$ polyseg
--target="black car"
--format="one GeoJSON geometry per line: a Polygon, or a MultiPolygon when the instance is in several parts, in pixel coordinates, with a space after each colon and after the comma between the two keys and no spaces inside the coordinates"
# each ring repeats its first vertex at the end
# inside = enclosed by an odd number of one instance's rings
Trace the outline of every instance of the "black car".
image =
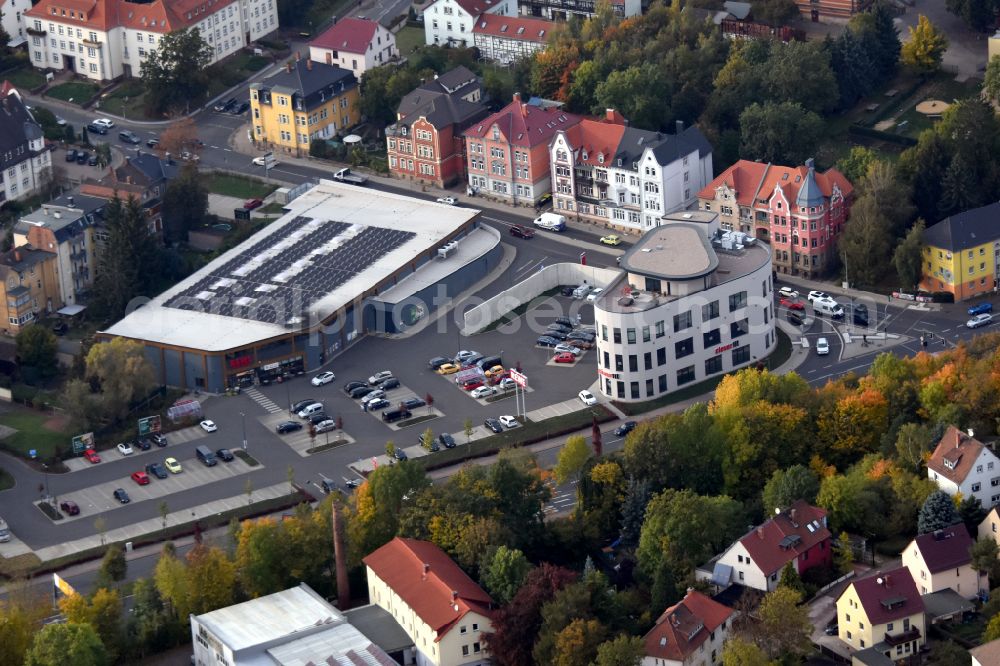
{"type": "Polygon", "coordinates": [[[231,98],[226,101],[218,103],[213,107],[213,111],[221,113],[222,112],[226,112],[237,106],[238,102],[237,98],[231,98]]]}
{"type": "Polygon", "coordinates": [[[546,336],[561,342],[568,340],[568,334],[560,331],[554,330],[547,330],[544,336],[546,336]]]}
{"type": "Polygon", "coordinates": [[[91,155],[90,155],[86,163],[90,166],[96,166],[98,163],[98,157],[96,153],[95,153],[91,155]]]}
{"type": "Polygon", "coordinates": [[[314,399],[304,399],[296,402],[291,406],[291,412],[297,413],[306,407],[318,401],[314,399]]]}
{"type": "Polygon", "coordinates": [[[548,325],[547,330],[560,332],[567,335],[573,331],[572,326],[564,325],[560,323],[555,323],[548,325]]]}
{"type": "Polygon", "coordinates": [[[155,445],[162,448],[167,446],[168,442],[166,437],[160,433],[156,432],[157,433],[151,433],[149,437],[155,445]]]}
{"type": "Polygon", "coordinates": [[[792,311],[788,311],[786,314],[786,318],[788,322],[795,326],[803,326],[803,319],[796,313],[792,311]]]}
{"type": "Polygon", "coordinates": [[[225,462],[230,462],[234,460],[234,456],[230,450],[226,448],[221,448],[216,451],[217,457],[225,462]]]}
{"type": "Polygon", "coordinates": [[[559,317],[554,320],[554,324],[558,324],[568,328],[572,329],[574,324],[572,320],[567,317],[559,317]]]}
{"type": "Polygon", "coordinates": [[[234,108],[231,112],[234,115],[241,115],[246,112],[250,108],[250,104],[248,101],[244,101],[234,108]]]}
{"type": "Polygon", "coordinates": [[[380,378],[371,385],[382,389],[386,389],[385,384],[395,380],[397,388],[398,386],[398,380],[394,377],[390,375],[386,377],[380,378]]]}
{"type": "Polygon", "coordinates": [[[105,125],[94,123],[90,123],[87,127],[88,132],[97,134],[101,135],[105,135],[108,133],[108,129],[105,125]]]}
{"type": "Polygon", "coordinates": [[[510,235],[526,239],[534,238],[535,233],[533,229],[520,225],[516,224],[510,227],[510,235]]]}
{"type": "Polygon", "coordinates": [[[596,333],[586,330],[579,329],[570,332],[566,335],[568,339],[581,339],[585,340],[592,341],[596,338],[596,333]]]}
{"type": "Polygon", "coordinates": [[[146,464],[145,469],[148,475],[153,475],[160,479],[164,479],[168,477],[168,472],[162,463],[156,462],[146,464]]]}
{"type": "Polygon", "coordinates": [[[475,354],[470,356],[464,361],[460,364],[462,367],[466,367],[477,366],[478,362],[485,358],[485,355],[479,354],[475,354]]]}
{"type": "Polygon", "coordinates": [[[293,421],[285,421],[276,425],[276,430],[278,434],[285,434],[300,430],[304,427],[301,422],[293,421]]]}
{"type": "Polygon", "coordinates": [[[384,409],[392,405],[392,403],[388,400],[384,398],[377,398],[372,400],[371,400],[366,403],[367,411],[373,412],[377,410],[384,409]]]}
{"type": "Polygon", "coordinates": [[[426,405],[426,402],[422,399],[414,397],[402,401],[401,406],[405,409],[409,410],[424,406],[426,405]]]}
{"type": "Polygon", "coordinates": [[[863,304],[853,304],[852,308],[852,317],[854,324],[865,326],[869,326],[869,312],[867,306],[863,304]]]}
{"type": "Polygon", "coordinates": [[[456,444],[453,438],[450,434],[446,433],[441,433],[438,437],[439,442],[447,449],[455,448],[456,444]]]}
{"type": "Polygon", "coordinates": [[[156,148],[159,144],[159,140],[155,138],[151,138],[146,141],[146,143],[147,147],[152,148],[156,148]]]}
{"type": "Polygon", "coordinates": [[[362,398],[366,396],[377,389],[373,387],[365,386],[359,386],[349,392],[349,396],[353,399],[357,399],[362,398]]]}
{"type": "Polygon", "coordinates": [[[395,455],[396,459],[400,461],[404,461],[408,460],[408,457],[404,450],[400,448],[395,448],[395,455]]]}
{"type": "Polygon", "coordinates": [[[495,433],[499,433],[503,432],[503,428],[501,424],[498,419],[492,417],[485,419],[484,423],[488,429],[495,433]]]}
{"type": "Polygon", "coordinates": [[[307,419],[312,425],[316,425],[331,418],[323,412],[318,412],[307,417],[307,419]]]}
{"type": "Polygon", "coordinates": [[[394,377],[391,377],[381,382],[379,385],[382,390],[388,390],[398,388],[400,387],[400,383],[398,379],[394,377]]]}
{"type": "Polygon", "coordinates": [[[411,412],[404,408],[399,409],[387,410],[382,412],[381,416],[384,422],[390,423],[404,419],[408,419],[412,416],[411,412]]]}
{"type": "Polygon", "coordinates": [[[66,154],[65,159],[66,163],[70,163],[75,161],[77,157],[77,153],[76,149],[69,149],[66,154]]]}
{"type": "Polygon", "coordinates": [[[144,451],[149,451],[152,447],[152,442],[148,437],[143,437],[138,440],[135,444],[138,448],[144,451]]]}
{"type": "Polygon", "coordinates": [[[128,144],[137,145],[141,143],[141,139],[133,132],[129,130],[124,130],[119,133],[119,140],[123,142],[128,144]]]}
{"type": "Polygon", "coordinates": [[[130,502],[130,498],[125,490],[121,488],[119,488],[114,491],[113,496],[117,500],[122,504],[126,504],[130,502]]]}
{"type": "Polygon", "coordinates": [[[367,386],[367,382],[359,381],[355,380],[346,383],[343,387],[344,392],[349,395],[356,389],[358,388],[367,386]]]}
{"type": "Polygon", "coordinates": [[[551,336],[547,335],[542,335],[536,341],[537,346],[550,347],[555,347],[560,341],[551,336]]]}
{"type": "Polygon", "coordinates": [[[451,362],[451,359],[446,358],[442,357],[435,357],[430,359],[428,363],[428,367],[432,370],[436,370],[443,364],[451,362]]]}
{"type": "Polygon", "coordinates": [[[86,151],[78,151],[76,157],[76,163],[82,165],[86,164],[90,156],[86,151]]]}
{"type": "Polygon", "coordinates": [[[631,432],[637,426],[637,422],[633,421],[627,421],[618,426],[614,431],[615,436],[624,436],[631,432]]]}
{"type": "Polygon", "coordinates": [[[560,289],[560,295],[567,297],[572,297],[575,289],[575,287],[571,286],[562,286],[560,289]]]}
{"type": "Polygon", "coordinates": [[[64,321],[58,321],[53,323],[51,328],[54,334],[61,336],[68,332],[69,328],[68,324],[64,321]]]}

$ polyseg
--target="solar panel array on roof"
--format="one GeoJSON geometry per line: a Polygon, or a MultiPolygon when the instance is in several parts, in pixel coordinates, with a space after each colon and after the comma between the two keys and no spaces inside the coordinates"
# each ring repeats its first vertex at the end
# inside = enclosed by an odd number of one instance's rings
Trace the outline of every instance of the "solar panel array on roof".
{"type": "Polygon", "coordinates": [[[411,232],[299,216],[277,233],[267,236],[166,302],[164,307],[205,311],[225,316],[290,326],[299,324],[312,304],[329,294],[379,259],[416,236],[411,232]]]}

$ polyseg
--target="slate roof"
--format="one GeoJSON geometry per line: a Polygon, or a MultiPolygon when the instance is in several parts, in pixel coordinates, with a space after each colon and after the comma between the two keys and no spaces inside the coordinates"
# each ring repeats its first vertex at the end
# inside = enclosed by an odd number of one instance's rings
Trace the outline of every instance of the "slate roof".
{"type": "Polygon", "coordinates": [[[824,195],[819,185],[816,180],[815,174],[814,159],[808,158],[805,164],[807,171],[805,175],[801,186],[798,191],[795,201],[797,205],[806,207],[823,205],[824,195]]]}
{"type": "Polygon", "coordinates": [[[309,46],[340,51],[344,51],[352,53],[365,53],[375,36],[379,25],[375,20],[347,17],[340,20],[311,42],[309,46]]]}
{"type": "Polygon", "coordinates": [[[961,484],[971,471],[975,462],[984,448],[984,444],[952,425],[946,430],[927,463],[928,469],[957,484],[961,484]]]}
{"type": "MultiPolygon", "coordinates": [[[[275,75],[264,80],[251,84],[250,88],[266,92],[289,94],[298,99],[304,99],[304,110],[309,110],[357,86],[357,80],[351,71],[333,65],[301,59],[289,63],[275,75]]],[[[293,111],[295,105],[293,100],[293,111]]]]}
{"type": "Polygon", "coordinates": [[[926,564],[929,571],[933,574],[967,565],[971,562],[971,555],[970,551],[973,541],[964,525],[960,523],[944,529],[917,536],[914,541],[922,559],[926,564]]]}
{"type": "Polygon", "coordinates": [[[26,234],[30,226],[43,226],[51,230],[56,239],[60,243],[81,235],[85,229],[103,222],[101,213],[107,203],[105,199],[78,194],[60,196],[42,205],[42,207],[23,216],[15,225],[15,233],[26,234]]]}
{"type": "Polygon", "coordinates": [[[437,641],[470,611],[492,618],[492,598],[434,543],[397,537],[363,559],[364,564],[412,609],[419,618],[435,631],[437,641]]]}
{"type": "Polygon", "coordinates": [[[455,3],[471,16],[476,17],[485,12],[495,7],[497,3],[492,0],[455,0],[455,3]]]}
{"type": "Polygon", "coordinates": [[[644,654],[648,657],[682,662],[709,638],[710,634],[727,621],[734,612],[732,609],[717,602],[697,591],[691,589],[680,602],[670,607],[657,619],[656,624],[644,637],[644,654]]]}
{"type": "Polygon", "coordinates": [[[925,244],[950,251],[957,252],[993,241],[1000,238],[1000,203],[993,203],[982,207],[955,214],[935,224],[924,231],[923,240],[925,244]]]}
{"type": "Polygon", "coordinates": [[[850,584],[855,590],[870,625],[878,625],[924,612],[924,605],[908,568],[902,567],[887,572],[856,580],[850,584]]]}
{"type": "Polygon", "coordinates": [[[54,253],[32,247],[29,243],[22,246],[12,249],[5,253],[0,254],[0,268],[5,274],[9,272],[19,273],[23,273],[33,267],[51,258],[56,256],[54,253]]]}
{"type": "Polygon", "coordinates": [[[542,144],[548,145],[558,131],[567,129],[581,122],[582,117],[553,107],[543,108],[521,101],[519,95],[515,94],[513,101],[499,111],[468,128],[465,133],[465,137],[482,138],[489,133],[492,126],[496,124],[507,143],[513,146],[530,148],[542,144]]]}
{"type": "Polygon", "coordinates": [[[410,121],[424,116],[436,129],[458,124],[461,128],[484,116],[488,113],[481,90],[483,85],[480,79],[465,67],[460,66],[423,84],[403,97],[397,110],[397,116],[402,120],[410,121]],[[479,101],[475,102],[467,101],[466,97],[474,97],[479,90],[479,101]]]}
{"type": "Polygon", "coordinates": [[[12,88],[8,88],[8,92],[0,100],[0,170],[10,167],[26,160],[31,156],[28,141],[42,137],[42,131],[27,109],[18,92],[12,88]]]}
{"type": "Polygon", "coordinates": [[[760,526],[747,533],[740,542],[750,555],[755,565],[767,576],[777,572],[786,564],[794,560],[801,554],[820,542],[831,539],[831,534],[826,525],[826,510],[812,506],[801,500],[792,503],[790,508],[781,512],[760,526]]]}

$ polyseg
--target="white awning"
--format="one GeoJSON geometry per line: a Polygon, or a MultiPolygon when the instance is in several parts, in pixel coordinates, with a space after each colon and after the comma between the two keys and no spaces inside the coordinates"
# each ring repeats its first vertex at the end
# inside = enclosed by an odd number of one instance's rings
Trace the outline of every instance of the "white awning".
{"type": "Polygon", "coordinates": [[[74,316],[82,312],[86,309],[86,306],[80,305],[70,305],[62,308],[57,311],[57,314],[68,316],[74,316]]]}

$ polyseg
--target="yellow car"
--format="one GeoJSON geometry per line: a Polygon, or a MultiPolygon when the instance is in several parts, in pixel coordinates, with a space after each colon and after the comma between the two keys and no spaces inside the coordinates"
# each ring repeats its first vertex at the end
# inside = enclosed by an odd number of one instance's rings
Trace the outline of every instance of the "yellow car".
{"type": "Polygon", "coordinates": [[[485,372],[485,376],[488,378],[493,378],[502,375],[506,372],[505,368],[501,365],[495,365],[485,372]]]}
{"type": "Polygon", "coordinates": [[[620,245],[622,241],[617,235],[611,235],[603,236],[600,240],[601,243],[606,245],[615,246],[620,245]]]}
{"type": "Polygon", "coordinates": [[[445,375],[452,374],[460,370],[460,366],[453,363],[446,363],[438,367],[436,372],[441,375],[445,375]]]}
{"type": "Polygon", "coordinates": [[[165,467],[173,474],[177,474],[182,472],[182,466],[176,459],[171,457],[172,458],[167,458],[164,462],[165,467]]]}

